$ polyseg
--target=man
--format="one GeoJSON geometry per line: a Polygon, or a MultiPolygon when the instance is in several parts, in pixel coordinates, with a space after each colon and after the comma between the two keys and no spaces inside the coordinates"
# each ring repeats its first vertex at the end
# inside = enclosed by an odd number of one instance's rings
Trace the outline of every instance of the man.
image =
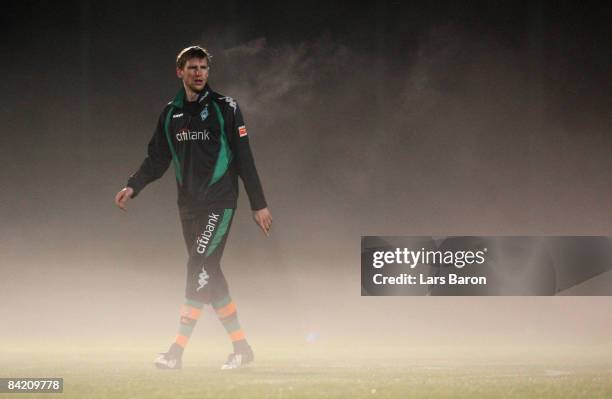
{"type": "Polygon", "coordinates": [[[176,61],[176,74],[182,81],[182,87],[174,100],[163,109],[148,148],[148,154],[137,172],[130,177],[126,186],[116,194],[115,204],[126,211],[128,201],[136,196],[146,185],[162,176],[172,162],[174,166],[178,191],[178,203],[184,237],[189,254],[185,295],[186,299],[181,309],[179,330],[174,343],[154,361],[156,366],[165,369],[178,369],[182,367],[182,355],[204,304],[211,304],[229,335],[234,349],[221,369],[239,368],[254,360],[253,352],[237,319],[236,307],[229,294],[228,285],[219,264],[237,203],[238,191],[238,175],[243,180],[256,223],[267,237],[272,221],[254,163],[242,114],[235,100],[212,91],[208,84],[211,56],[206,50],[198,46],[192,46],[180,51],[176,61]]]}

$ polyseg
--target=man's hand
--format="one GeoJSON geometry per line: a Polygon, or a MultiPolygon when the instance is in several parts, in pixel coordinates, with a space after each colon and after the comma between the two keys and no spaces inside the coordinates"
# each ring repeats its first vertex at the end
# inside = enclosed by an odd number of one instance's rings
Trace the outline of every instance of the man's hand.
{"type": "Polygon", "coordinates": [[[264,208],[253,212],[253,218],[256,223],[261,229],[266,236],[269,236],[269,232],[272,224],[272,216],[268,208],[264,208]]]}
{"type": "Polygon", "coordinates": [[[121,209],[125,211],[127,211],[127,203],[130,198],[131,200],[132,194],[133,196],[134,190],[130,187],[125,187],[116,194],[115,199],[115,204],[121,209]]]}

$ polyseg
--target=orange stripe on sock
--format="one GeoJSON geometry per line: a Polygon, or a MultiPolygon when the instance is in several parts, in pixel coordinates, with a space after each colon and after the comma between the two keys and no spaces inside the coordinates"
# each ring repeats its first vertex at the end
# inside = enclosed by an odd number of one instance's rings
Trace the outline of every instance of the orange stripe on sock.
{"type": "Polygon", "coordinates": [[[196,320],[199,318],[201,311],[202,310],[188,305],[182,305],[181,308],[181,316],[196,320]]]}
{"type": "Polygon", "coordinates": [[[236,307],[234,303],[230,302],[229,304],[221,308],[215,310],[218,316],[218,317],[223,318],[227,317],[234,313],[236,311],[236,307]]]}
{"type": "Polygon", "coordinates": [[[189,339],[189,337],[182,335],[177,335],[176,338],[175,342],[180,346],[184,348],[186,346],[189,339]]]}
{"type": "Polygon", "coordinates": [[[245,339],[245,333],[242,331],[244,330],[239,330],[235,331],[230,334],[230,338],[232,342],[241,340],[245,339]]]}

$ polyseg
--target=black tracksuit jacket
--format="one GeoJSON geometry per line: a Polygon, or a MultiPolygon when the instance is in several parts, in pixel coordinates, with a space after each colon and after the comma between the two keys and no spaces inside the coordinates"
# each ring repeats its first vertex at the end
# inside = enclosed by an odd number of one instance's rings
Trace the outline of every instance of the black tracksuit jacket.
{"type": "Polygon", "coordinates": [[[213,91],[207,84],[195,103],[187,103],[184,88],[180,90],[174,100],[165,107],[160,116],[153,136],[148,145],[148,153],[138,170],[129,178],[127,186],[134,190],[133,198],[148,184],[162,176],[172,162],[174,166],[178,190],[178,203],[181,216],[188,217],[207,209],[236,208],[238,195],[238,175],[242,179],[250,202],[251,208],[257,210],[267,207],[261,184],[255,166],[244,121],[236,101],[213,91]]]}

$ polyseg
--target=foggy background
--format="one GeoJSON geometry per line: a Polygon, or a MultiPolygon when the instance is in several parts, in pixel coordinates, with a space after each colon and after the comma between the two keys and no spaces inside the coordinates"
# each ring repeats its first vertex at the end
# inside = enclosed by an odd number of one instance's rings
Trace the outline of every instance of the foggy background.
{"type": "MultiPolygon", "coordinates": [[[[201,44],[213,53],[210,87],[237,99],[245,117],[258,169],[274,220],[271,238],[265,239],[253,222],[244,190],[222,262],[245,332],[255,343],[273,338],[298,341],[314,331],[324,340],[362,339],[385,335],[392,342],[476,342],[485,335],[487,342],[611,343],[611,297],[498,297],[494,298],[360,297],[360,235],[611,235],[612,114],[609,6],[515,2],[479,2],[457,5],[399,4],[391,1],[356,9],[349,3],[244,3],[233,1],[154,5],[150,3],[73,2],[49,3],[28,1],[9,3],[0,17],[3,40],[1,130],[0,337],[83,339],[111,337],[152,338],[166,346],[176,334],[179,306],[183,299],[186,257],[176,206],[176,189],[172,171],[146,188],[124,214],[113,205],[113,197],[141,163],[159,113],[180,87],[173,68],[177,52],[188,45],[201,44]]],[[[202,318],[193,336],[213,334],[215,343],[226,344],[221,328],[211,315],[202,318]]]]}

